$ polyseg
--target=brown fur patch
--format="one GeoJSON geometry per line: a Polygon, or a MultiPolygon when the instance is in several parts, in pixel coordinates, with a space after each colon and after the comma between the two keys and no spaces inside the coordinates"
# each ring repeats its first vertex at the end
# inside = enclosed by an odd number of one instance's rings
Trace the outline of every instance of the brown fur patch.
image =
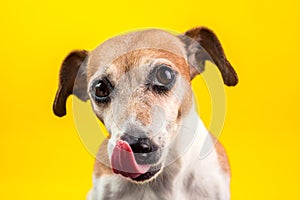
{"type": "Polygon", "coordinates": [[[96,156],[96,158],[94,166],[94,175],[97,177],[99,177],[103,175],[104,174],[111,174],[113,173],[110,167],[109,168],[110,164],[107,150],[108,140],[109,139],[105,139],[100,146],[100,147],[96,156]]]}
{"type": "Polygon", "coordinates": [[[88,80],[96,72],[102,67],[108,66],[118,58],[130,52],[137,51],[137,50],[154,49],[157,51],[160,49],[164,49],[166,51],[172,52],[177,55],[185,56],[186,51],[182,42],[178,37],[168,32],[162,30],[152,29],[140,31],[132,32],[127,34],[114,37],[104,42],[91,52],[89,59],[87,74],[88,80]]]}
{"type": "Polygon", "coordinates": [[[185,90],[185,98],[184,98],[180,107],[180,113],[179,113],[181,118],[187,115],[190,111],[192,107],[193,102],[192,97],[193,99],[192,91],[189,87],[189,90],[185,90]]]}
{"type": "Polygon", "coordinates": [[[213,142],[215,145],[215,149],[218,156],[218,160],[220,165],[224,172],[225,172],[230,175],[231,175],[231,172],[229,162],[226,151],[222,144],[211,134],[211,139],[212,137],[213,142]]]}
{"type": "Polygon", "coordinates": [[[163,49],[156,49],[149,48],[145,49],[140,49],[129,52],[115,59],[112,64],[116,66],[118,73],[117,75],[117,79],[124,74],[134,67],[138,67],[141,63],[142,61],[158,59],[161,58],[166,59],[173,63],[183,77],[190,83],[190,79],[189,70],[188,64],[185,58],[174,53],[167,51],[163,49]]]}

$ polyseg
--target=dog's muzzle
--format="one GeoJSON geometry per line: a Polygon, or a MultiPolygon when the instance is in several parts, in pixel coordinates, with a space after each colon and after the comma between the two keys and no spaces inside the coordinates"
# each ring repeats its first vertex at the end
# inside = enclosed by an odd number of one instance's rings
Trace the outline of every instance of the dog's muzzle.
{"type": "Polygon", "coordinates": [[[161,168],[154,165],[159,161],[161,153],[157,145],[148,138],[147,137],[141,138],[132,136],[128,134],[124,134],[117,143],[113,150],[111,161],[112,166],[113,170],[116,174],[119,174],[137,181],[143,181],[149,179],[157,173],[161,168]]]}

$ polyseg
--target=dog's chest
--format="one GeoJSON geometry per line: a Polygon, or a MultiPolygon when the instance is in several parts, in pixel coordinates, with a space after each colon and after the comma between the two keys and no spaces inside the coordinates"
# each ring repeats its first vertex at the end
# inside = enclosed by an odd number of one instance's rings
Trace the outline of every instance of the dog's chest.
{"type": "Polygon", "coordinates": [[[180,172],[179,172],[177,176],[164,176],[164,174],[151,182],[151,184],[134,184],[116,175],[112,175],[105,177],[99,177],[95,182],[95,186],[92,192],[93,194],[88,200],[111,200],[115,199],[130,200],[134,199],[139,200],[185,200],[202,199],[209,200],[224,199],[229,200],[229,177],[221,171],[219,166],[214,164],[214,160],[212,157],[211,161],[190,163],[191,168],[186,168],[180,172]]]}

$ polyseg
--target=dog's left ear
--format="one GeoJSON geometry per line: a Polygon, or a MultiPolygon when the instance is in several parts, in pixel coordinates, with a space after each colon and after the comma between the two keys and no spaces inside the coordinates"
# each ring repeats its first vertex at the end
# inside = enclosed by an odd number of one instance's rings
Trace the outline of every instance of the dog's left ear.
{"type": "Polygon", "coordinates": [[[216,35],[212,31],[207,28],[203,27],[199,27],[187,31],[184,35],[180,35],[179,38],[184,42],[187,52],[187,56],[190,67],[190,75],[192,79],[204,70],[205,61],[208,60],[212,61],[216,64],[222,75],[223,80],[226,85],[230,86],[234,86],[238,83],[238,79],[237,75],[235,71],[229,62],[226,57],[223,49],[216,35]]]}
{"type": "Polygon", "coordinates": [[[87,88],[86,65],[85,61],[88,55],[88,52],[84,50],[74,51],[69,54],[65,59],[62,64],[60,71],[59,78],[59,86],[55,98],[53,106],[53,111],[55,115],[61,117],[66,115],[66,102],[69,95],[74,94],[80,99],[84,101],[88,100],[87,88]]]}

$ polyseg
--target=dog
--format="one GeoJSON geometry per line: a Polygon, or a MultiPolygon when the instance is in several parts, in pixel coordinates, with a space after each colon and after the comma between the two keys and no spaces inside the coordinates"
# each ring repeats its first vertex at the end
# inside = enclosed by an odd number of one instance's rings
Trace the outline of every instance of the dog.
{"type": "Polygon", "coordinates": [[[54,114],[60,117],[66,115],[66,100],[72,94],[84,101],[90,100],[94,112],[97,117],[105,126],[109,134],[100,147],[95,160],[93,175],[93,187],[88,194],[87,200],[132,199],[152,200],[156,199],[165,200],[169,199],[226,200],[230,199],[230,169],[226,153],[222,145],[208,132],[195,110],[195,104],[191,87],[191,80],[204,70],[206,61],[214,62],[221,74],[224,84],[228,86],[235,86],[238,82],[237,74],[227,59],[219,40],[212,30],[205,27],[197,27],[178,35],[157,29],[149,29],[116,36],[104,42],[92,51],[78,50],[71,52],[65,59],[62,64],[59,77],[59,85],[53,106],[54,114]],[[199,154],[204,145],[213,147],[210,152],[205,158],[199,158],[199,154]]]}

